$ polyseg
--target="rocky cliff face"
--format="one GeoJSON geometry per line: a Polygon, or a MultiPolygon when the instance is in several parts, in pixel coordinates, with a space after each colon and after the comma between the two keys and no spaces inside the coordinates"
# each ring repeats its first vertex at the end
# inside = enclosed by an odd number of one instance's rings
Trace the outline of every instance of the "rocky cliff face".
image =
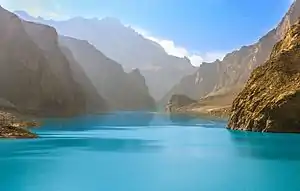
{"type": "Polygon", "coordinates": [[[229,123],[229,128],[236,130],[261,131],[266,132],[300,132],[300,48],[300,21],[290,29],[289,29],[283,40],[276,44],[272,52],[269,60],[263,65],[254,70],[244,89],[238,96],[233,103],[231,117],[229,123]]]}
{"type": "Polygon", "coordinates": [[[201,65],[197,72],[192,75],[183,78],[180,83],[175,86],[162,100],[162,104],[166,104],[166,100],[170,99],[171,95],[176,94],[184,94],[194,99],[198,99],[205,96],[220,94],[234,94],[242,89],[249,78],[252,71],[257,67],[267,61],[271,53],[273,47],[277,42],[283,38],[286,32],[296,21],[300,14],[300,1],[296,0],[278,26],[278,27],[272,30],[263,37],[256,43],[249,46],[245,46],[238,50],[226,55],[222,61],[218,61],[208,64],[201,65]],[[201,83],[196,83],[200,79],[201,83]]]}
{"type": "Polygon", "coordinates": [[[149,94],[149,92],[145,82],[145,78],[141,75],[139,70],[135,70],[128,74],[124,71],[121,65],[112,60],[108,58],[99,51],[93,46],[86,41],[78,40],[73,38],[67,37],[60,37],[60,43],[71,50],[73,54],[75,59],[81,66],[96,88],[98,92],[104,99],[107,103],[109,108],[115,110],[145,110],[154,109],[155,105],[153,98],[149,94]]]}
{"type": "Polygon", "coordinates": [[[79,113],[85,111],[85,98],[80,89],[73,79],[68,62],[61,52],[57,45],[57,35],[55,29],[50,27],[21,21],[18,17],[0,7],[0,85],[0,98],[14,105],[19,110],[23,112],[31,112],[42,115],[69,115],[79,113]]]}
{"type": "Polygon", "coordinates": [[[152,41],[145,38],[133,29],[125,26],[117,19],[113,18],[105,18],[100,20],[96,19],[73,18],[65,21],[61,21],[45,20],[41,18],[35,18],[27,14],[28,13],[18,11],[17,14],[26,20],[42,23],[55,27],[61,35],[69,36],[79,39],[86,40],[93,45],[104,54],[111,59],[121,64],[127,72],[132,70],[134,68],[138,68],[146,79],[151,95],[156,99],[161,99],[174,85],[178,83],[183,76],[194,73],[195,69],[187,58],[180,58],[168,55],[160,45],[152,41]]]}

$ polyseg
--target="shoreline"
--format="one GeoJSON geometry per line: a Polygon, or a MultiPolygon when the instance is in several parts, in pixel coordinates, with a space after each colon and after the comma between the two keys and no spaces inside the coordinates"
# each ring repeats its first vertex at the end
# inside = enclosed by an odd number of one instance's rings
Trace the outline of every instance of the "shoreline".
{"type": "Polygon", "coordinates": [[[30,132],[29,128],[35,128],[40,126],[40,125],[37,121],[33,120],[21,119],[25,117],[20,117],[21,115],[20,113],[4,110],[0,110],[0,138],[10,138],[15,139],[32,138],[36,138],[39,136],[34,133],[30,132]]]}
{"type": "Polygon", "coordinates": [[[209,105],[203,106],[197,106],[192,104],[192,105],[182,107],[178,108],[172,108],[172,111],[170,111],[167,113],[174,114],[184,114],[196,116],[201,117],[207,117],[215,119],[228,120],[229,118],[231,106],[207,106],[209,105]]]}

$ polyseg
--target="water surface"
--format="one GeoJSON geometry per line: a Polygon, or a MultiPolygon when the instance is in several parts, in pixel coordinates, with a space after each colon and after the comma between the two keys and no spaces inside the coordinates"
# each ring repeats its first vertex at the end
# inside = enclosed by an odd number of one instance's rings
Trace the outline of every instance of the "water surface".
{"type": "Polygon", "coordinates": [[[194,118],[186,116],[173,116],[151,113],[114,113],[100,116],[95,115],[66,119],[49,119],[44,121],[44,126],[36,132],[42,137],[36,140],[0,140],[0,191],[120,191],[172,191],[227,190],[233,191],[248,190],[253,191],[268,190],[272,191],[291,190],[300,190],[300,136],[291,134],[270,134],[235,132],[231,132],[225,129],[226,122],[194,118]]]}

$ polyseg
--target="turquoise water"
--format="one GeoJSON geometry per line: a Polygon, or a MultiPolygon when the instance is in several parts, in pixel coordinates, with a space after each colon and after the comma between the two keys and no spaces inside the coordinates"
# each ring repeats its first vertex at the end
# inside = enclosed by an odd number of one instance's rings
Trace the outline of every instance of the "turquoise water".
{"type": "Polygon", "coordinates": [[[223,127],[227,124],[223,121],[214,121],[206,119],[198,119],[182,116],[172,116],[149,113],[128,113],[111,114],[100,116],[89,116],[77,118],[60,120],[45,120],[42,128],[36,131],[42,138],[35,140],[0,140],[0,191],[7,191],[161,191],[197,191],[205,190],[220,191],[224,190],[237,191],[247,190],[252,191],[268,190],[273,191],[300,190],[300,135],[247,133],[243,132],[230,132],[223,127]]]}

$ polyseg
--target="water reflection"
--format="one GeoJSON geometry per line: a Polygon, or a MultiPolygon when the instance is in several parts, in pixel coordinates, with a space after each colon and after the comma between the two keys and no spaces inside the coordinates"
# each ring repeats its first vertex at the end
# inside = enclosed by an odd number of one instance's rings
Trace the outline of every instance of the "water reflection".
{"type": "Polygon", "coordinates": [[[73,118],[63,119],[48,119],[44,120],[42,130],[64,130],[79,131],[95,129],[108,130],[126,130],[126,127],[130,127],[143,126],[148,126],[153,119],[154,113],[148,112],[121,112],[117,113],[109,113],[101,115],[92,115],[73,118]]]}
{"type": "Polygon", "coordinates": [[[297,161],[300,160],[300,136],[295,134],[269,134],[246,132],[240,132],[230,131],[229,133],[235,150],[238,155],[242,157],[248,157],[257,159],[276,160],[284,161],[285,160],[297,161]]]}
{"type": "Polygon", "coordinates": [[[203,128],[224,128],[225,124],[226,126],[226,121],[222,120],[217,120],[209,118],[200,118],[200,117],[195,115],[177,114],[169,114],[168,116],[170,120],[174,125],[183,126],[200,126],[203,128]]]}
{"type": "Polygon", "coordinates": [[[69,151],[76,150],[99,152],[138,152],[138,153],[145,152],[151,152],[158,151],[163,148],[155,141],[138,139],[104,138],[64,138],[44,138],[37,140],[24,140],[12,142],[1,142],[0,149],[1,157],[7,158],[10,157],[18,157],[16,158],[25,157],[38,157],[49,156],[50,153],[52,157],[53,156],[57,156],[55,154],[63,153],[67,154],[69,151]]]}

